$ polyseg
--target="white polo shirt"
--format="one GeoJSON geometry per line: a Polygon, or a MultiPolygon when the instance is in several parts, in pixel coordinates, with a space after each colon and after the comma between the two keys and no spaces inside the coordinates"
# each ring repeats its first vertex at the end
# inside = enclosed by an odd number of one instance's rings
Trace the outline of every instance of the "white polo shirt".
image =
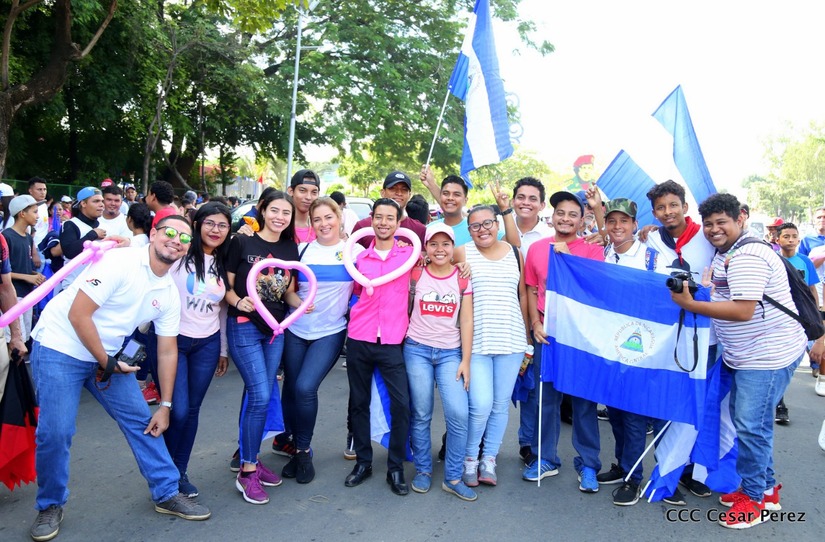
{"type": "Polygon", "coordinates": [[[96,362],[94,358],[81,342],[68,318],[69,310],[77,294],[78,289],[82,289],[99,307],[94,313],[92,318],[107,354],[113,355],[119,351],[125,338],[133,333],[136,328],[149,322],[154,322],[156,334],[160,336],[177,336],[179,332],[180,312],[180,297],[171,275],[155,276],[149,265],[149,247],[128,247],[108,250],[98,262],[88,266],[84,271],[68,288],[57,295],[47,304],[31,336],[45,347],[64,353],[81,361],[96,362]]]}
{"type": "Polygon", "coordinates": [[[516,229],[519,235],[521,241],[521,245],[520,249],[524,258],[527,255],[530,245],[536,241],[545,238],[553,236],[553,229],[545,223],[540,217],[537,223],[531,230],[522,233],[516,222],[516,229]]]}

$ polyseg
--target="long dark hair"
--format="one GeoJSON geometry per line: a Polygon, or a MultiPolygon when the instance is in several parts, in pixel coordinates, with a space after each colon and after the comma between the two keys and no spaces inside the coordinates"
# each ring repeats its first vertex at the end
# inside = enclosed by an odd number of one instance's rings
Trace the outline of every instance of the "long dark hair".
{"type": "Polygon", "coordinates": [[[268,193],[264,191],[261,196],[257,205],[257,220],[260,230],[264,230],[264,223],[263,212],[273,201],[282,199],[288,202],[292,209],[292,213],[289,224],[280,235],[280,240],[294,241],[295,206],[291,198],[286,193],[279,190],[273,190],[268,193]]]}
{"type": "MultiPolygon", "coordinates": [[[[231,211],[227,206],[220,203],[208,203],[199,208],[193,217],[192,232],[192,240],[186,256],[180,260],[179,266],[185,266],[186,272],[191,272],[191,267],[194,266],[196,278],[201,281],[205,281],[205,255],[203,249],[201,230],[203,222],[207,217],[218,214],[223,215],[231,226],[231,211]]],[[[225,264],[229,248],[229,242],[231,233],[228,228],[226,238],[213,252],[214,259],[213,268],[211,272],[215,274],[226,284],[227,280],[225,264]]]]}

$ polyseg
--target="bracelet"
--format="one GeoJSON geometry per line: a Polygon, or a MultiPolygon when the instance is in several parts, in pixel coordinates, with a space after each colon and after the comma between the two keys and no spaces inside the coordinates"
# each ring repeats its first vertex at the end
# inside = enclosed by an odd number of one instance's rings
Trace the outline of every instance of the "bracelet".
{"type": "Polygon", "coordinates": [[[242,298],[239,298],[235,305],[235,308],[238,309],[238,306],[239,304],[242,300],[242,298]]]}
{"type": "Polygon", "coordinates": [[[513,212],[513,208],[511,207],[499,213],[502,216],[504,216],[513,212]]]}

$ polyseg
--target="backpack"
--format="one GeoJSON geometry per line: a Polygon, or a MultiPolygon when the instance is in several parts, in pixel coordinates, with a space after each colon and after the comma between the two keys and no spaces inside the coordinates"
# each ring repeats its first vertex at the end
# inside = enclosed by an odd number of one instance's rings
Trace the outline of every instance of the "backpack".
{"type": "MultiPolygon", "coordinates": [[[[762,298],[801,324],[809,340],[815,340],[825,335],[825,328],[819,308],[809,288],[796,268],[786,259],[778,254],[785,268],[792,297],[799,314],[796,313],[764,293],[762,298]]],[[[747,244],[760,243],[770,247],[765,241],[751,237],[745,237],[739,243],[737,248],[747,244]]],[[[723,263],[726,274],[730,258],[723,263]]]]}
{"type": "MultiPolygon", "coordinates": [[[[420,278],[424,268],[417,266],[412,269],[410,277],[408,311],[408,315],[411,315],[414,307],[415,292],[417,283],[420,278]]],[[[460,299],[463,299],[464,293],[469,285],[469,279],[465,278],[458,276],[458,281],[460,292],[460,299]]]]}

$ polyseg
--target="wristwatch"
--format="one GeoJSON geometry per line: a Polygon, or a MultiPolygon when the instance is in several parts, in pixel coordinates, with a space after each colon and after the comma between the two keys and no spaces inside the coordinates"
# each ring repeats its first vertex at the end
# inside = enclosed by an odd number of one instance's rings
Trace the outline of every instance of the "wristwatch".
{"type": "Polygon", "coordinates": [[[159,406],[169,408],[171,411],[172,407],[172,402],[166,401],[161,401],[159,404],[159,406]]]}

